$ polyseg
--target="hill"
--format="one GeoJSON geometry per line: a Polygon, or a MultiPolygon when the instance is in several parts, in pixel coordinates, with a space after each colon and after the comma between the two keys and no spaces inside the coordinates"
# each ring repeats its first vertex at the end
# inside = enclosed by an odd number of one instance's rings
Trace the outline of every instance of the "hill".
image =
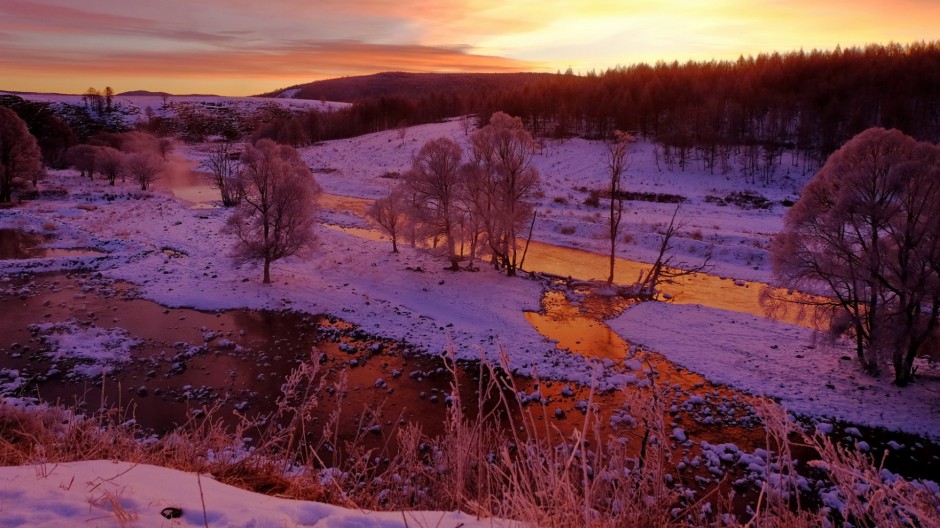
{"type": "Polygon", "coordinates": [[[402,96],[415,99],[432,94],[464,94],[517,88],[537,80],[545,78],[552,74],[533,73],[422,73],[387,72],[378,74],[330,79],[292,86],[288,88],[260,95],[266,97],[284,97],[287,93],[290,98],[323,100],[341,102],[352,102],[363,99],[387,96],[402,96]]]}

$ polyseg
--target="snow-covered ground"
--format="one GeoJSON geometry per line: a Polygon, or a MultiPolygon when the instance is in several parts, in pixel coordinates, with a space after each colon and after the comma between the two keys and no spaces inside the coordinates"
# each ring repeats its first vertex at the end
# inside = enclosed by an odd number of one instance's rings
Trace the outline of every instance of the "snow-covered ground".
{"type": "Polygon", "coordinates": [[[662,353],[672,361],[717,383],[726,384],[751,393],[776,398],[789,411],[823,420],[829,418],[860,424],[868,424],[940,438],[940,371],[935,364],[918,361],[920,378],[909,387],[901,388],[889,384],[886,379],[867,376],[857,368],[852,349],[844,344],[831,344],[810,329],[754,316],[695,305],[677,305],[662,303],[643,303],[625,311],[623,315],[609,322],[609,326],[630,342],[662,353]]]}
{"type": "MultiPolygon", "coordinates": [[[[630,165],[625,175],[624,189],[635,192],[677,194],[687,198],[678,215],[684,226],[676,240],[676,253],[689,263],[699,262],[706,250],[712,253],[716,266],[714,274],[768,283],[770,276],[767,248],[770,238],[782,228],[783,199],[795,200],[802,185],[807,179],[785,160],[773,185],[747,184],[738,172],[710,174],[694,162],[684,170],[668,169],[662,161],[657,164],[653,143],[640,141],[630,146],[630,165]],[[744,209],[731,205],[722,206],[705,200],[708,196],[724,197],[730,192],[744,190],[759,193],[776,204],[769,210],[744,209]]],[[[576,189],[603,190],[609,185],[604,166],[605,143],[580,139],[562,141],[547,140],[533,162],[541,174],[541,193],[537,200],[539,212],[534,239],[560,245],[584,249],[604,254],[609,246],[606,208],[583,205],[588,193],[576,189]]],[[[394,130],[329,142],[302,150],[303,157],[318,173],[318,181],[327,193],[373,199],[385,195],[396,182],[393,177],[408,170],[414,155],[427,140],[448,136],[464,147],[465,156],[469,154],[468,136],[458,118],[445,123],[409,127],[403,145],[394,130]]],[[[625,206],[623,232],[631,235],[633,240],[620,245],[619,257],[646,262],[654,261],[659,242],[658,232],[666,228],[676,205],[629,200],[625,206]]]]}
{"type": "Polygon", "coordinates": [[[337,528],[386,528],[418,526],[485,528],[515,525],[496,519],[479,519],[466,514],[450,512],[374,512],[345,508],[314,502],[292,500],[256,494],[217,482],[210,475],[200,475],[153,466],[110,461],[87,461],[81,462],[0,468],[0,527],[120,526],[149,527],[185,526],[239,527],[310,526],[337,528]]]}
{"type": "MultiPolygon", "coordinates": [[[[165,97],[158,94],[148,94],[144,95],[113,95],[112,104],[116,107],[125,110],[128,114],[135,115],[144,114],[149,107],[158,116],[166,115],[169,106],[173,103],[182,103],[207,107],[235,107],[245,109],[265,104],[274,104],[291,110],[302,111],[313,109],[325,111],[348,106],[348,103],[329,102],[283,98],[243,97],[230,97],[210,95],[169,95],[165,97]]],[[[28,100],[41,102],[58,103],[80,106],[85,104],[82,95],[71,94],[17,93],[16,95],[28,100]]]]}

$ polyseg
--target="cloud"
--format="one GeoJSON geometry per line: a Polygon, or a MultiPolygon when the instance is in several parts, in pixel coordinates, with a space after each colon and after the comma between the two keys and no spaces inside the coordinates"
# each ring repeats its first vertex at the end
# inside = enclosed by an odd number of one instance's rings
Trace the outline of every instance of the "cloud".
{"type": "Polygon", "coordinates": [[[929,0],[897,0],[891,3],[875,0],[796,0],[784,2],[777,0],[665,0],[657,3],[646,0],[543,0],[537,3],[525,0],[264,0],[161,0],[157,1],[93,0],[79,3],[72,0],[0,0],[0,68],[22,86],[32,78],[88,85],[105,76],[151,81],[157,79],[237,81],[252,78],[299,82],[331,76],[362,74],[388,70],[419,71],[500,71],[602,68],[641,61],[729,58],[766,51],[858,45],[874,42],[940,39],[940,2],[929,0]]]}
{"type": "Polygon", "coordinates": [[[369,74],[379,71],[440,72],[444,71],[485,72],[531,71],[541,69],[539,64],[500,57],[472,54],[467,46],[380,45],[350,40],[340,41],[296,41],[277,48],[269,47],[257,50],[222,50],[144,53],[113,51],[102,54],[89,55],[80,51],[64,51],[53,53],[29,51],[16,57],[0,54],[0,69],[28,76],[41,75],[52,71],[62,78],[69,78],[79,86],[94,85],[131,74],[143,78],[209,79],[221,82],[242,79],[265,79],[280,86],[336,76],[337,71],[346,75],[369,74]]]}
{"type": "Polygon", "coordinates": [[[29,2],[17,0],[4,0],[0,5],[0,11],[3,15],[2,27],[10,27],[27,28],[33,31],[59,31],[65,29],[72,29],[76,30],[89,29],[100,31],[113,27],[138,27],[152,25],[152,21],[140,18],[104,12],[97,12],[79,9],[67,6],[55,5],[39,2],[29,2]]]}

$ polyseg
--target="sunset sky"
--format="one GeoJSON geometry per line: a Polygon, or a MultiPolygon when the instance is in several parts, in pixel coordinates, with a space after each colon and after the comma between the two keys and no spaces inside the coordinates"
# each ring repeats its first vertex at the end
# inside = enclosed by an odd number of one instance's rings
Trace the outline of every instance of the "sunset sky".
{"type": "Polygon", "coordinates": [[[317,79],[390,71],[461,72],[557,71],[570,67],[579,72],[641,62],[728,59],[759,52],[823,49],[878,43],[940,40],[940,0],[669,0],[546,0],[524,1],[502,0],[149,0],[0,0],[0,90],[80,93],[89,87],[112,86],[117,92],[139,89],[246,96],[317,79]]]}

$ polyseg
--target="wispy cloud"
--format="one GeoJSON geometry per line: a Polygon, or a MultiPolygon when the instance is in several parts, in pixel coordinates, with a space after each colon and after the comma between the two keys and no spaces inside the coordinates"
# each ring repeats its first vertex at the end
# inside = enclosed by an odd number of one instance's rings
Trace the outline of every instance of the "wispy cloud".
{"type": "Polygon", "coordinates": [[[212,87],[212,82],[245,90],[250,78],[280,85],[326,77],[392,70],[415,71],[499,71],[605,67],[642,61],[729,58],[763,51],[822,48],[880,42],[940,39],[940,2],[929,0],[835,0],[821,3],[817,0],[713,0],[665,0],[657,3],[646,0],[452,0],[264,0],[164,0],[145,2],[94,0],[78,3],[73,0],[0,0],[0,67],[4,73],[1,89],[77,90],[101,82],[158,83],[150,89],[186,86],[212,87]]]}
{"type": "MultiPolygon", "coordinates": [[[[335,76],[338,71],[347,75],[364,74],[392,70],[423,72],[459,71],[472,72],[529,71],[540,68],[539,64],[500,57],[483,56],[469,53],[467,47],[440,47],[413,45],[381,45],[347,40],[343,41],[300,41],[276,48],[268,47],[258,50],[227,50],[133,53],[114,51],[91,56],[81,51],[64,51],[54,54],[38,51],[25,52],[16,58],[0,54],[0,69],[28,76],[54,72],[63,79],[92,79],[78,82],[71,91],[102,83],[121,84],[114,79],[125,79],[128,71],[141,76],[200,80],[207,81],[231,79],[253,80],[266,88],[253,90],[258,92],[320,78],[335,76]]],[[[242,90],[252,83],[241,82],[242,90]]]]}

